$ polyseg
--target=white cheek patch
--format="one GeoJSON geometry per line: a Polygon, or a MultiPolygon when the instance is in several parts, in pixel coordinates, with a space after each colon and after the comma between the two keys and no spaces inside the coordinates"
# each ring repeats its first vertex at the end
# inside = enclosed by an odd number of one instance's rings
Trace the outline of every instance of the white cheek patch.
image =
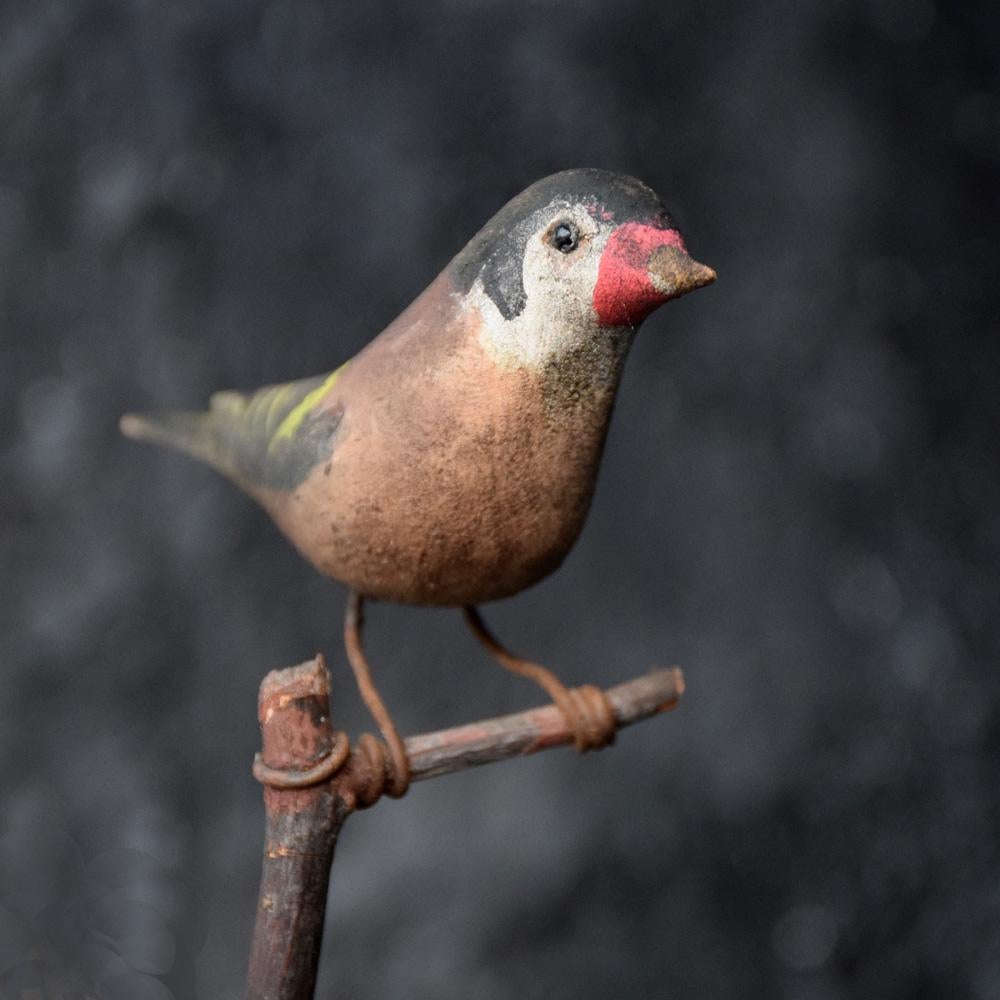
{"type": "Polygon", "coordinates": [[[468,302],[480,312],[485,321],[479,335],[484,347],[495,360],[506,367],[524,367],[535,370],[546,366],[600,331],[592,300],[602,252],[611,232],[603,228],[586,236],[574,254],[560,255],[536,235],[528,241],[523,264],[523,284],[527,301],[521,313],[509,320],[504,318],[478,279],[468,294],[468,302]]]}

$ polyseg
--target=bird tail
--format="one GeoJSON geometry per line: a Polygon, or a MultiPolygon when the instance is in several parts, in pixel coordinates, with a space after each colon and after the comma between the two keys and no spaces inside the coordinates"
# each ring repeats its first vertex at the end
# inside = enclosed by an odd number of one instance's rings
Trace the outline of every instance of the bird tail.
{"type": "Polygon", "coordinates": [[[256,497],[258,489],[289,489],[298,484],[311,467],[316,464],[321,444],[327,451],[344,409],[338,406],[317,412],[343,372],[343,366],[332,373],[280,385],[267,386],[249,394],[233,391],[216,392],[210,399],[209,410],[198,412],[167,412],[124,415],[119,424],[126,437],[172,447],[211,465],[256,497]]]}
{"type": "Polygon", "coordinates": [[[234,475],[232,457],[223,445],[224,436],[220,434],[220,423],[224,423],[229,401],[226,397],[239,397],[237,393],[219,393],[211,400],[211,411],[128,413],[121,417],[119,424],[121,432],[129,439],[171,447],[208,464],[229,477],[234,475]]]}

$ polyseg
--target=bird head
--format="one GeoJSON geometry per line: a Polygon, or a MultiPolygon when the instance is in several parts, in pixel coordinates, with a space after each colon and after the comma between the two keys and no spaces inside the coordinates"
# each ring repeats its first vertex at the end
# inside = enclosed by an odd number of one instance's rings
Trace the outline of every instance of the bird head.
{"type": "Polygon", "coordinates": [[[455,286],[481,314],[486,344],[498,360],[530,368],[553,365],[564,355],[576,355],[593,343],[605,341],[617,348],[607,356],[622,356],[637,326],[660,304],[714,281],[716,272],[689,257],[682,238],[657,195],[636,179],[595,168],[564,171],[536,182],[501,209],[449,265],[455,286]]]}

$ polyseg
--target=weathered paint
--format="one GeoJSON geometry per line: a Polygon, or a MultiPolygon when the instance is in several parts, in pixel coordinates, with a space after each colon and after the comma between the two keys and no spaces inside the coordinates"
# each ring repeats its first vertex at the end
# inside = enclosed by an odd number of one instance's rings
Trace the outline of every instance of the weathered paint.
{"type": "Polygon", "coordinates": [[[269,450],[282,441],[291,439],[301,427],[304,421],[318,405],[337,381],[347,364],[347,362],[328,376],[321,385],[307,393],[283,418],[270,438],[269,450]]]}
{"type": "Polygon", "coordinates": [[[346,367],[333,373],[248,394],[219,393],[206,413],[127,418],[122,425],[127,434],[180,447],[220,468],[263,504],[286,535],[319,570],[350,585],[363,595],[419,604],[465,605],[514,594],[556,569],[579,535],[589,507],[621,369],[637,323],[670,295],[712,279],[710,270],[693,264],[657,195],[635,179],[594,169],[556,174],[532,186],[499,211],[429,287],[346,367]],[[545,238],[561,220],[571,221],[581,235],[574,250],[564,253],[545,238]]]}
{"type": "Polygon", "coordinates": [[[671,296],[665,291],[656,287],[648,272],[650,260],[654,252],[661,247],[672,247],[686,253],[682,237],[675,228],[664,229],[639,222],[629,222],[617,227],[610,236],[603,252],[593,293],[593,305],[600,324],[604,326],[637,325],[671,296]]]}
{"type": "Polygon", "coordinates": [[[635,178],[595,168],[585,168],[559,172],[535,183],[505,205],[471,240],[450,266],[456,284],[463,293],[468,292],[478,280],[502,316],[509,320],[520,314],[527,300],[522,267],[528,241],[551,220],[542,217],[578,205],[600,222],[621,222],[638,219],[657,222],[664,227],[672,225],[669,214],[653,191],[635,178]]]}

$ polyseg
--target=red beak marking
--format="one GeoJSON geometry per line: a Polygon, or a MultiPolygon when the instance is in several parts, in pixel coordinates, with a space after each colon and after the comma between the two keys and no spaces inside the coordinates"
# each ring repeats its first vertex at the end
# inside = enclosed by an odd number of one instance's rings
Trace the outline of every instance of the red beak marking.
{"type": "Polygon", "coordinates": [[[606,326],[633,325],[641,321],[669,297],[654,287],[647,270],[652,253],[658,248],[664,246],[674,247],[686,253],[686,248],[679,232],[674,229],[662,229],[629,221],[613,231],[605,247],[599,264],[597,281],[593,295],[593,304],[600,324],[606,326]]]}

